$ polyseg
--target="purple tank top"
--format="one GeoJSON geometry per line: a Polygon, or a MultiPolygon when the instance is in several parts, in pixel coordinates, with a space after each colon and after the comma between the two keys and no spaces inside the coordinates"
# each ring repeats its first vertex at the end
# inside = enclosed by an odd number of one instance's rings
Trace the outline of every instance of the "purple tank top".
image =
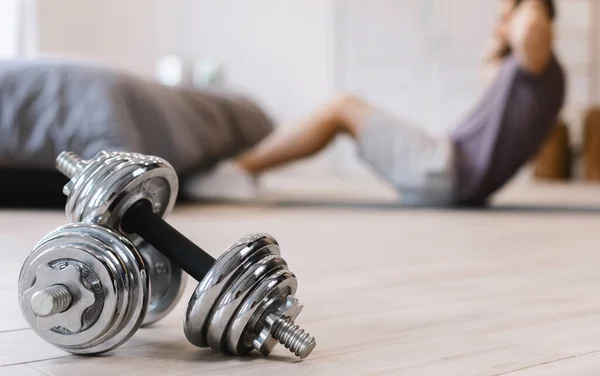
{"type": "Polygon", "coordinates": [[[513,56],[509,56],[505,60],[497,77],[487,90],[481,101],[469,115],[455,130],[451,136],[455,144],[457,152],[457,193],[459,203],[465,205],[482,205],[495,192],[511,179],[524,164],[535,155],[557,120],[565,98],[565,77],[563,69],[555,56],[543,74],[533,75],[523,70],[513,56]]]}

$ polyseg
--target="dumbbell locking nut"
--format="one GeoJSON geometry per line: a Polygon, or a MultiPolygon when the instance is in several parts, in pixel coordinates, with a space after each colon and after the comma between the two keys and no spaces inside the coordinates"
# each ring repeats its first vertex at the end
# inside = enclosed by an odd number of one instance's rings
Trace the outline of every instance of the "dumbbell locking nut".
{"type": "Polygon", "coordinates": [[[31,299],[31,308],[34,314],[39,317],[47,317],[55,314],[64,312],[70,305],[73,299],[72,294],[66,286],[58,284],[34,293],[31,299]]]}
{"type": "MultiPolygon", "coordinates": [[[[297,287],[296,277],[287,269],[287,264],[279,255],[279,244],[267,234],[257,234],[241,239],[216,260],[164,221],[153,209],[148,200],[140,199],[125,210],[117,227],[126,233],[136,234],[158,250],[200,283],[190,300],[184,322],[185,333],[190,342],[201,347],[209,346],[215,350],[237,354],[245,354],[255,349],[267,356],[278,341],[300,358],[306,358],[315,347],[315,339],[293,323],[302,308],[293,296],[297,287]]],[[[64,192],[68,196],[78,175],[92,162],[84,161],[74,153],[62,152],[57,159],[57,169],[71,179],[64,192]]]]}

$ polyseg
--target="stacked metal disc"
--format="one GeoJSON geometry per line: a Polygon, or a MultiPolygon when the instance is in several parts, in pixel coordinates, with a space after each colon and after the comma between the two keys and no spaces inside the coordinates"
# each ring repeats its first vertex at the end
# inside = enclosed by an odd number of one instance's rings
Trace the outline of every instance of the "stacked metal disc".
{"type": "MultiPolygon", "coordinates": [[[[64,187],[64,192],[68,197],[65,210],[67,218],[70,222],[85,222],[101,224],[121,232],[121,218],[132,205],[140,200],[145,200],[151,203],[152,210],[158,215],[164,218],[170,214],[175,204],[178,191],[178,179],[174,169],[168,162],[161,158],[136,153],[103,151],[97,154],[91,162],[84,161],[72,153],[62,153],[57,160],[57,168],[72,180],[64,187]]],[[[183,271],[148,243],[134,234],[127,234],[128,238],[136,245],[148,266],[151,282],[151,290],[150,307],[142,325],[149,325],[161,319],[169,313],[180,299],[185,288],[186,276],[183,271]]]]}
{"type": "MultiPolygon", "coordinates": [[[[254,328],[263,328],[267,317],[286,305],[289,297],[295,294],[297,287],[296,275],[289,271],[287,264],[281,256],[279,246],[275,239],[266,234],[255,234],[242,239],[232,246],[218,259],[208,275],[201,281],[190,300],[184,321],[184,328],[186,336],[191,343],[201,347],[210,347],[216,351],[244,355],[256,349],[267,355],[278,341],[270,336],[263,341],[256,341],[260,334],[254,328]]],[[[284,313],[287,319],[292,322],[302,309],[296,305],[284,313]]]]}
{"type": "Polygon", "coordinates": [[[126,341],[140,327],[147,311],[149,295],[149,281],[142,256],[128,239],[107,228],[91,224],[69,224],[50,233],[39,242],[26,260],[20,273],[18,287],[22,312],[29,325],[42,338],[58,347],[75,354],[95,354],[109,351],[126,341]]]}

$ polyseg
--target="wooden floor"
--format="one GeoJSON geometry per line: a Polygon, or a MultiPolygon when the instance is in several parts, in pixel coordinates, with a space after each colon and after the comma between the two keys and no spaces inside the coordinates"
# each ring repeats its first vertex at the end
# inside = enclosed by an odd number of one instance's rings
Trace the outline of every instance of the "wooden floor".
{"type": "Polygon", "coordinates": [[[328,205],[314,198],[320,188],[295,188],[314,200],[248,207],[226,206],[202,206],[178,208],[169,221],[216,256],[242,234],[257,231],[269,232],[279,240],[284,256],[299,279],[298,297],[305,307],[297,322],[317,337],[317,347],[309,358],[299,362],[280,346],[268,359],[258,355],[241,358],[219,355],[210,350],[196,348],[186,341],[182,329],[182,314],[195,283],[190,282],[184,299],[173,313],[152,327],[142,329],[123,346],[102,357],[73,357],[37,338],[22,319],[17,302],[16,289],[19,268],[28,251],[42,235],[65,222],[61,212],[19,211],[0,211],[0,242],[1,246],[0,287],[0,375],[236,375],[348,375],[371,374],[419,375],[559,375],[596,376],[600,374],[600,187],[562,186],[513,187],[500,197],[497,209],[486,211],[442,211],[389,208],[367,198],[373,196],[356,186],[344,190],[328,205]]]}

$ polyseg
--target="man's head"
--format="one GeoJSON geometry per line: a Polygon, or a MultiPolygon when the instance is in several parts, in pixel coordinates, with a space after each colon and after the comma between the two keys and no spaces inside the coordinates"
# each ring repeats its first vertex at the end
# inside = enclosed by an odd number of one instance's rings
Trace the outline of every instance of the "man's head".
{"type": "Polygon", "coordinates": [[[553,21],[556,17],[556,8],[554,0],[501,0],[498,20],[497,21],[496,30],[497,36],[503,39],[507,39],[508,27],[509,22],[515,11],[523,4],[527,2],[536,2],[543,5],[547,12],[549,18],[553,21]]]}
{"type": "Polygon", "coordinates": [[[512,17],[517,9],[524,4],[529,2],[541,5],[547,12],[548,17],[552,22],[556,17],[557,13],[554,0],[501,0],[500,5],[499,15],[495,29],[496,36],[505,46],[503,50],[499,53],[497,57],[503,57],[510,54],[511,50],[508,44],[508,34],[509,24],[512,17]]]}

